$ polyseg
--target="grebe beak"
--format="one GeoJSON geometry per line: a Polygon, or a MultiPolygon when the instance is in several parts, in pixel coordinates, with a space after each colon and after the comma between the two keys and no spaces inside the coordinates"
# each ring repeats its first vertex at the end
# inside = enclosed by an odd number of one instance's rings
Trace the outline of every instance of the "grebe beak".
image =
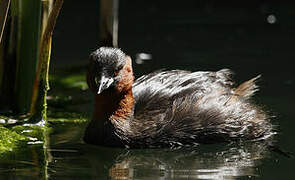
{"type": "Polygon", "coordinates": [[[100,82],[99,79],[95,78],[96,84],[99,84],[99,88],[98,89],[97,94],[99,94],[104,90],[110,87],[110,86],[114,81],[114,79],[110,77],[105,77],[107,76],[102,75],[101,80],[100,78],[100,82]]]}

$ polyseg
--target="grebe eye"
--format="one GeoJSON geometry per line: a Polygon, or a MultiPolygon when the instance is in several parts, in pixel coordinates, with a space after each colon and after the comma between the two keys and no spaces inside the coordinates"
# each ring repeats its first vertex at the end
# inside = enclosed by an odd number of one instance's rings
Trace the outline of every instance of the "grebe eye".
{"type": "Polygon", "coordinates": [[[114,71],[114,75],[117,76],[119,73],[121,69],[122,71],[123,65],[121,65],[117,67],[114,71]]]}
{"type": "Polygon", "coordinates": [[[116,71],[120,71],[124,66],[125,65],[121,64],[117,66],[119,67],[116,68],[116,71]]]}

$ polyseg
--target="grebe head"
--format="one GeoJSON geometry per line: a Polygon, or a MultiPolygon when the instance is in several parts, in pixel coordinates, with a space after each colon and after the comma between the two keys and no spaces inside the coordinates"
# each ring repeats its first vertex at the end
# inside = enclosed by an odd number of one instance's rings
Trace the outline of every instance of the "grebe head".
{"type": "Polygon", "coordinates": [[[120,50],[120,49],[108,47],[101,47],[95,51],[90,54],[90,61],[88,69],[87,78],[87,82],[89,87],[93,92],[97,94],[101,94],[106,89],[118,87],[118,84],[126,79],[126,69],[128,73],[132,72],[131,61],[130,57],[120,50]]]}

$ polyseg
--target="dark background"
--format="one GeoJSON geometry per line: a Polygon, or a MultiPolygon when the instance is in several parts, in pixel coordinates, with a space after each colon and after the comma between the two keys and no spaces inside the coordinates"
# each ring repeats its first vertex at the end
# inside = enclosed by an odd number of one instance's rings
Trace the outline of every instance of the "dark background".
{"type": "MultiPolygon", "coordinates": [[[[287,1],[282,2],[270,1],[240,1],[186,0],[181,3],[167,0],[157,1],[131,0],[120,2],[119,13],[119,46],[131,56],[139,52],[147,52],[153,55],[155,63],[160,64],[164,64],[162,62],[175,64],[195,62],[199,68],[205,67],[210,68],[213,63],[215,67],[231,66],[240,69],[246,64],[256,63],[261,66],[271,65],[280,61],[281,67],[294,58],[294,28],[295,4],[287,1]],[[267,22],[267,17],[272,14],[276,17],[276,21],[273,25],[267,22]],[[228,65],[227,61],[236,62],[241,65],[228,65]],[[269,58],[267,62],[262,63],[263,59],[269,58]]],[[[78,1],[65,2],[54,33],[53,59],[59,59],[57,64],[69,64],[87,59],[88,55],[92,50],[97,48],[98,42],[98,29],[99,3],[95,0],[90,0],[85,3],[81,3],[78,1]]]]}
{"type": "MultiPolygon", "coordinates": [[[[153,0],[149,1],[143,0],[129,0],[120,2],[119,11],[119,47],[134,59],[136,54],[143,52],[152,54],[153,59],[140,66],[134,63],[134,67],[136,76],[147,73],[159,68],[174,69],[203,70],[218,70],[224,68],[229,68],[236,72],[235,79],[239,82],[253,77],[259,74],[263,76],[261,86],[266,89],[264,93],[273,93],[282,90],[286,96],[294,93],[287,88],[294,87],[294,79],[293,62],[295,58],[295,1],[242,1],[226,0],[222,1],[216,0],[187,0],[183,1],[153,0]],[[276,20],[273,24],[268,22],[267,17],[275,16],[276,20]]],[[[88,0],[86,4],[78,1],[65,2],[60,14],[54,34],[52,58],[52,66],[69,66],[77,64],[86,64],[89,53],[98,47],[98,40],[99,0],[88,0]]]]}
{"type": "MultiPolygon", "coordinates": [[[[200,70],[217,70],[223,68],[229,68],[238,74],[236,80],[241,81],[260,74],[267,77],[271,76],[271,82],[264,83],[277,83],[276,87],[280,89],[282,85],[289,85],[294,83],[293,79],[294,75],[292,63],[295,57],[294,51],[295,35],[295,4],[291,1],[239,1],[227,0],[223,1],[213,0],[186,0],[181,2],[164,0],[160,1],[130,0],[120,1],[119,12],[119,47],[134,59],[137,53],[143,52],[152,54],[153,60],[141,65],[134,64],[136,76],[150,72],[158,68],[200,70]],[[274,23],[269,23],[267,19],[273,17],[277,18],[274,23]],[[278,74],[283,78],[278,80],[278,74]]],[[[63,65],[86,64],[89,53],[98,47],[98,39],[99,2],[95,0],[88,0],[86,4],[78,1],[65,2],[54,33],[52,65],[63,65]]]]}

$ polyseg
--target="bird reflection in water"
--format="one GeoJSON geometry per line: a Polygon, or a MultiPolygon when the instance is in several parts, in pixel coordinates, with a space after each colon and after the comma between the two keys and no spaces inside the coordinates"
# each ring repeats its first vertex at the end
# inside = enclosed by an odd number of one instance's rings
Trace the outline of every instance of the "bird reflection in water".
{"type": "Polygon", "coordinates": [[[204,144],[193,147],[176,149],[133,149],[111,148],[100,146],[89,145],[78,141],[82,132],[80,125],[70,128],[67,124],[62,132],[52,132],[51,137],[50,152],[52,156],[52,160],[49,164],[48,169],[50,178],[55,179],[69,177],[83,177],[87,179],[112,179],[119,180],[138,179],[142,180],[149,179],[155,180],[172,179],[238,179],[241,177],[255,177],[260,175],[259,168],[261,163],[272,154],[270,146],[275,141],[271,138],[266,140],[253,142],[254,141],[248,141],[228,143],[204,144]],[[60,139],[60,133],[65,135],[65,132],[76,132],[80,130],[81,132],[75,139],[60,139]]]}
{"type": "Polygon", "coordinates": [[[193,151],[188,149],[174,150],[133,150],[128,152],[128,153],[118,157],[116,161],[109,170],[109,176],[114,179],[122,179],[126,180],[137,179],[152,179],[156,180],[171,179],[234,179],[243,176],[258,176],[257,168],[255,168],[267,153],[267,145],[263,142],[254,142],[256,143],[247,142],[249,143],[225,145],[204,145],[208,147],[201,147],[193,151]],[[211,149],[219,149],[217,150],[210,150],[211,149]]]}

